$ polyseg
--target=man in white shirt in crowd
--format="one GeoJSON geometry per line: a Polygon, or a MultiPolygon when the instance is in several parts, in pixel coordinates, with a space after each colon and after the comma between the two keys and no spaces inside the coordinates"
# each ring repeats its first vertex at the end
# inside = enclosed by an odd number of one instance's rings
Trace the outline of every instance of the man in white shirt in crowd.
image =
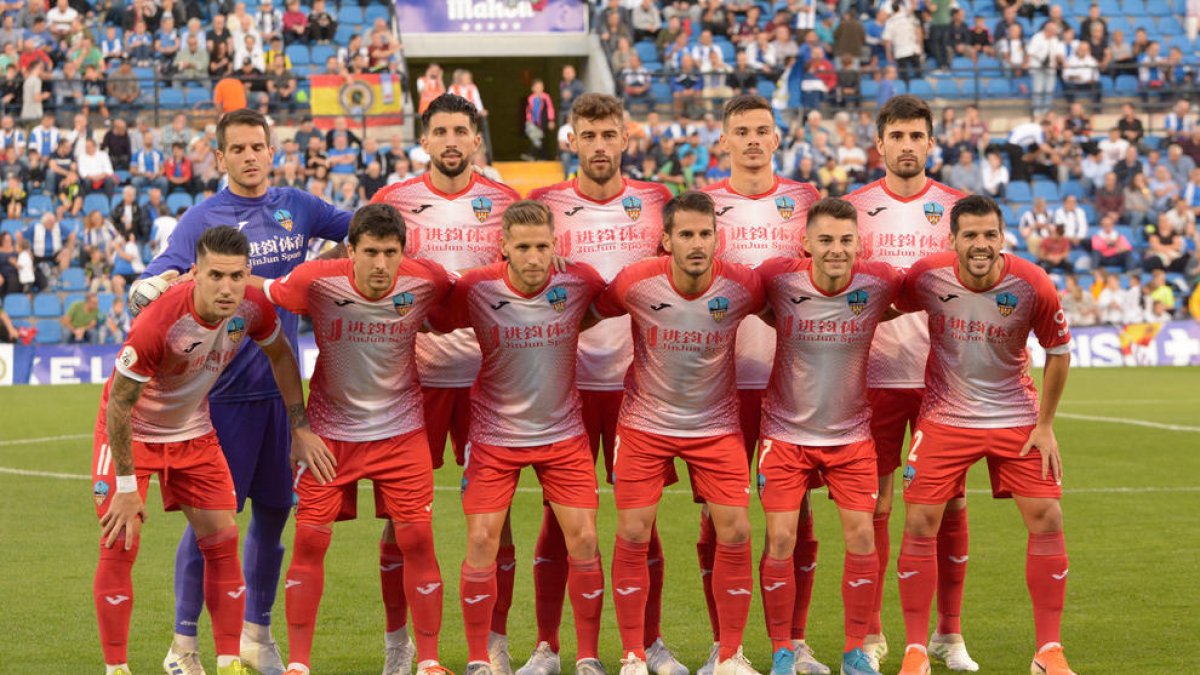
{"type": "Polygon", "coordinates": [[[1033,96],[1032,107],[1034,116],[1038,116],[1050,110],[1051,104],[1056,82],[1057,70],[1065,61],[1065,49],[1058,35],[1059,26],[1055,23],[1047,22],[1038,33],[1031,38],[1027,48],[1027,52],[1033,84],[1033,96]]]}
{"type": "Polygon", "coordinates": [[[1071,242],[1072,248],[1079,248],[1082,242],[1087,239],[1088,223],[1086,212],[1078,204],[1077,198],[1072,194],[1065,197],[1062,207],[1055,210],[1053,217],[1053,224],[1064,226],[1064,236],[1071,242]]]}
{"type": "Polygon", "coordinates": [[[107,152],[98,149],[95,140],[89,137],[84,143],[84,152],[78,157],[79,173],[84,193],[89,194],[96,192],[102,192],[110,198],[116,186],[115,173],[111,161],[107,152]]]}
{"type": "Polygon", "coordinates": [[[1100,103],[1100,86],[1099,81],[1100,73],[1098,60],[1091,54],[1091,44],[1085,41],[1080,41],[1078,46],[1066,60],[1062,73],[1064,84],[1064,92],[1068,102],[1073,103],[1077,95],[1091,97],[1094,103],[1100,103]]]}

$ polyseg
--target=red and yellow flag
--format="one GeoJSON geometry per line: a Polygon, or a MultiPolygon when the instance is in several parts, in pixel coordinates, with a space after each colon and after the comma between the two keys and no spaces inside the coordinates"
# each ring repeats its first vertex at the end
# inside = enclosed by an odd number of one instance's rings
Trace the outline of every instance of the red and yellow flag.
{"type": "Polygon", "coordinates": [[[324,122],[329,123],[335,117],[348,116],[360,120],[365,114],[367,126],[397,125],[403,123],[403,91],[400,79],[388,73],[378,74],[356,75],[346,77],[335,75],[311,75],[311,112],[318,127],[324,122]]]}

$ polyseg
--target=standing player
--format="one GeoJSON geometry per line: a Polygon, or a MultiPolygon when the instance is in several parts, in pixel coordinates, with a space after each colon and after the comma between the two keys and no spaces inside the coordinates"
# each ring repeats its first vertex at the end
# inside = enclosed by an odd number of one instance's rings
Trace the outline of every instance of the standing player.
{"type": "MultiPolygon", "coordinates": [[[[876,145],[885,165],[885,177],[850,194],[847,198],[858,209],[863,258],[906,269],[924,256],[945,250],[950,237],[946,215],[962,194],[925,176],[926,159],[933,147],[932,112],[925,102],[909,94],[891,98],[878,113],[876,145]]],[[[894,473],[900,465],[906,431],[915,424],[924,391],[924,370],[929,348],[928,333],[921,316],[905,316],[881,325],[875,335],[868,366],[868,396],[872,411],[872,432],[878,457],[879,497],[873,518],[881,581],[884,577],[891,548],[888,525],[892,502],[894,473]]],[[[929,645],[930,654],[943,660],[951,670],[976,671],[979,666],[970,658],[961,634],[960,619],[968,549],[966,504],[961,495],[949,504],[938,538],[938,626],[929,645]]],[[[883,583],[876,584],[873,612],[865,649],[876,665],[885,659],[888,651],[880,620],[883,583]]]]}
{"type": "Polygon", "coordinates": [[[1060,504],[1062,463],[1052,423],[1068,374],[1070,333],[1054,284],[1040,268],[1017,257],[1001,253],[1004,243],[1003,218],[999,207],[987,197],[973,196],[960,200],[950,212],[951,251],[930,256],[914,265],[904,282],[897,305],[903,311],[927,311],[931,348],[927,372],[927,390],[904,470],[905,532],[897,565],[907,644],[900,675],[926,675],[931,671],[925,646],[929,628],[930,606],[940,570],[935,555],[939,523],[947,502],[962,491],[969,466],[986,457],[994,497],[1013,497],[1028,530],[1026,579],[1032,602],[1037,646],[1029,672],[1044,675],[1072,675],[1059,640],[1068,565],[1060,504]],[[1031,331],[1047,352],[1041,401],[1028,369],[1026,342],[1031,331]]]}
{"type": "Polygon", "coordinates": [[[563,272],[551,270],[554,247],[553,214],[545,205],[529,200],[514,203],[503,213],[503,250],[507,260],[471,270],[458,281],[443,314],[433,317],[435,329],[472,327],[482,350],[482,368],[471,393],[472,409],[469,446],[463,476],[463,506],[467,522],[468,551],[461,572],[460,593],[468,650],[467,675],[493,675],[489,650],[489,629],[497,596],[497,549],[522,467],[533,466],[565,536],[569,562],[568,587],[575,618],[578,650],[575,672],[584,675],[605,675],[597,655],[605,579],[596,541],[597,484],[582,419],[574,372],[580,329],[594,297],[604,288],[604,280],[588,265],[573,265],[563,272]]]}
{"type": "MultiPolygon", "coordinates": [[[[248,497],[254,501],[245,546],[246,609],[241,652],[249,666],[268,675],[282,674],[283,664],[269,628],[284,550],[280,538],[292,505],[287,416],[263,355],[246,340],[226,374],[215,384],[210,400],[212,417],[236,487],[239,511],[248,497]]],[[[229,186],[186,212],[173,234],[166,250],[148,265],[144,277],[131,288],[130,308],[138,311],[154,300],[178,273],[185,271],[194,263],[194,245],[207,228],[217,225],[234,226],[250,240],[249,261],[256,275],[269,278],[281,277],[303,262],[310,238],[320,238],[340,242],[345,238],[351,213],[335,209],[317,197],[296,189],[270,187],[269,173],[273,154],[267,120],[257,111],[243,109],[224,114],[217,125],[217,160],[227,171],[229,186]]],[[[176,635],[163,667],[198,668],[196,629],[203,599],[204,562],[193,531],[185,531],[176,556],[176,635]]],[[[287,311],[279,314],[284,335],[295,346],[298,319],[287,311]]]]}
{"type": "MultiPolygon", "coordinates": [[[[541,202],[558,214],[556,243],[559,256],[590,265],[610,282],[624,266],[655,255],[662,234],[661,209],[672,196],[664,185],[623,179],[619,163],[628,143],[621,102],[613,96],[588,92],[577,99],[571,107],[569,143],[581,161],[578,178],[533,191],[529,198],[541,202]]],[[[577,382],[582,403],[582,413],[594,459],[603,445],[606,475],[611,483],[616,424],[624,388],[624,377],[633,356],[628,317],[605,319],[603,327],[580,334],[577,382]]],[[[565,541],[548,505],[535,551],[534,573],[538,642],[532,656],[516,675],[558,675],[558,633],[568,577],[565,541]]],[[[663,564],[662,546],[656,528],[651,531],[649,562],[651,574],[646,608],[645,641],[648,668],[657,675],[686,675],[688,669],[676,660],[661,639],[663,564]]]]}
{"type": "MultiPolygon", "coordinates": [[[[721,146],[731,159],[731,177],[704,189],[715,201],[720,242],[717,253],[718,259],[754,267],[773,257],[800,257],[807,209],[821,197],[812,185],[781,178],[774,173],[773,157],[781,142],[769,101],[757,95],[741,95],[729,100],[724,107],[721,146]]],[[[747,318],[739,329],[736,347],[737,388],[740,400],[741,424],[748,466],[752,462],[759,435],[761,406],[772,368],[775,345],[774,331],[755,315],[747,318]]],[[[801,508],[793,565],[796,592],[790,628],[796,673],[830,673],[828,668],[816,660],[804,639],[817,557],[817,542],[813,535],[810,509],[806,500],[801,508]]],[[[710,519],[702,513],[700,537],[697,546],[705,594],[715,643],[718,637],[711,573],[717,543],[710,519]]],[[[717,652],[716,644],[701,672],[709,675],[717,652]]]]}
{"type": "Polygon", "coordinates": [[[407,259],[403,254],[406,232],[402,215],[388,204],[371,204],[354,213],[349,232],[349,259],[308,262],[281,279],[265,281],[264,290],[270,300],[293,312],[310,315],[320,351],[311,384],[310,409],[313,427],[333,453],[317,457],[296,457],[302,463],[295,483],[298,496],[294,550],[285,588],[289,633],[289,675],[308,675],[318,609],[324,585],[324,559],[330,543],[333,522],[355,518],[358,479],[371,479],[396,532],[396,541],[406,561],[406,594],[411,603],[419,675],[446,672],[437,659],[442,610],[442,580],[435,554],[431,517],[433,479],[415,367],[415,339],[428,313],[446,297],[452,285],[444,269],[432,261],[407,259]]]}
{"type": "Polygon", "coordinates": [[[287,339],[280,337],[280,324],[274,309],[260,291],[247,288],[249,243],[244,235],[227,226],[206,230],[194,243],[194,280],[172,288],[137,320],[117,359],[116,370],[106,384],[96,424],[93,473],[94,497],[102,529],[100,556],[94,584],[94,597],[107,672],[128,675],[127,649],[133,594],[131,570],[136,558],[150,474],[158,474],[165,510],[183,510],[205,562],[203,580],[221,675],[249,673],[238,656],[245,586],[238,560],[235,488],[209,416],[208,394],[237,355],[247,335],[260,346],[287,407],[288,423],[297,453],[323,452],[320,440],[308,430],[300,374],[287,339]]]}
{"type": "Polygon", "coordinates": [[[760,568],[760,583],[769,636],[774,654],[772,675],[787,675],[793,671],[794,652],[790,642],[795,593],[793,555],[802,503],[808,489],[827,483],[838,507],[846,544],[842,590],[845,612],[846,639],[841,669],[842,675],[879,675],[862,649],[878,576],[878,561],[874,550],[872,520],[876,497],[875,450],[870,434],[870,409],[866,399],[866,372],[870,345],[875,329],[894,300],[901,276],[886,263],[856,261],[859,246],[856,209],[845,200],[831,198],[818,201],[808,212],[804,247],[811,258],[773,258],[758,268],[776,331],[774,365],[764,403],[757,483],[766,518],[767,540],[760,568]]]}
{"type": "Polygon", "coordinates": [[[622,675],[647,675],[644,621],[648,582],[647,551],[665,478],[676,455],[687,461],[696,492],[708,505],[718,540],[712,576],[720,630],[720,647],[716,669],[717,675],[757,675],[741,652],[741,642],[752,595],[752,569],[750,545],[748,468],[744,459],[735,388],[734,340],[741,320],[763,308],[761,281],[748,267],[713,260],[718,237],[713,200],[701,192],[687,192],[671,200],[664,209],[662,244],[668,255],[627,266],[595,302],[599,316],[631,315],[635,358],[627,376],[614,450],[614,493],[619,516],[612,573],[618,624],[624,653],[622,675]]]}
{"type": "MultiPolygon", "coordinates": [[[[434,99],[422,115],[421,147],[431,156],[428,173],[382,189],[370,201],[395,206],[408,222],[407,256],[431,260],[452,271],[470,269],[495,262],[500,258],[501,213],[520,197],[510,188],[486,178],[470,164],[481,144],[479,114],[474,105],[459,96],[445,94],[434,99]]],[[[417,337],[417,364],[424,402],[426,430],[434,469],[443,466],[443,456],[449,434],[458,465],[463,465],[471,407],[469,391],[480,369],[479,345],[471,330],[459,330],[444,335],[422,334],[417,337]]],[[[388,656],[383,675],[408,673],[412,646],[404,629],[407,603],[404,591],[404,561],[389,523],[385,525],[380,545],[380,575],[387,616],[385,640],[388,656]]],[[[506,526],[497,560],[499,588],[489,645],[497,675],[510,675],[506,634],[507,612],[511,605],[515,568],[515,556],[510,529],[506,526]]]]}

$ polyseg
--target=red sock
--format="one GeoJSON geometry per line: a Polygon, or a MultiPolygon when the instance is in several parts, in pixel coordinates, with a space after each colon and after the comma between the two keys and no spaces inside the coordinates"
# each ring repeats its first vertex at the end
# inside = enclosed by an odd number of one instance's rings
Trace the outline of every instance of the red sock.
{"type": "Polygon", "coordinates": [[[814,538],[812,519],[802,515],[798,525],[797,539],[793,554],[793,568],[795,583],[795,596],[791,628],[791,639],[805,639],[808,614],[810,606],[817,563],[818,543],[814,538]]]}
{"type": "Polygon", "coordinates": [[[647,564],[648,543],[634,543],[617,536],[612,567],[612,583],[614,591],[614,603],[622,646],[622,654],[632,652],[640,658],[645,659],[645,652],[643,643],[645,608],[649,575],[647,564]]]}
{"type": "Polygon", "coordinates": [[[881,612],[887,570],[890,554],[890,534],[888,525],[890,512],[875,514],[873,521],[876,552],[878,564],[878,577],[873,589],[874,594],[871,612],[868,623],[868,634],[875,635],[882,633],[881,612]]]}
{"type": "Polygon", "coordinates": [[[99,559],[94,580],[94,598],[103,653],[106,664],[113,665],[127,663],[127,650],[133,601],[133,591],[131,571],[138,553],[139,542],[135,541],[131,549],[125,550],[125,535],[121,534],[111,549],[104,546],[104,538],[101,539],[99,559]]]}
{"type": "Polygon", "coordinates": [[[855,554],[847,552],[844,559],[842,594],[845,614],[845,629],[846,639],[844,653],[862,647],[867,633],[868,624],[875,596],[875,588],[878,584],[878,559],[875,553],[865,554],[855,554]]]}
{"type": "Polygon", "coordinates": [[[902,540],[901,550],[897,566],[899,581],[900,598],[906,629],[906,645],[911,644],[926,645],[928,641],[929,619],[933,597],[937,584],[936,537],[915,537],[905,534],[902,540]]]}
{"type": "Polygon", "coordinates": [[[324,559],[330,544],[332,531],[329,526],[316,526],[302,523],[296,525],[292,560],[286,575],[285,589],[285,602],[289,642],[288,661],[309,665],[319,605],[323,594],[324,578],[324,559]]]}
{"type": "Polygon", "coordinates": [[[501,635],[507,635],[507,618],[512,603],[515,578],[515,547],[510,544],[501,546],[498,551],[496,563],[496,573],[497,585],[495,597],[495,603],[491,620],[490,630],[501,635]]]}
{"type": "Polygon", "coordinates": [[[937,593],[938,615],[937,632],[941,634],[961,634],[960,620],[968,556],[969,540],[967,512],[965,508],[958,511],[945,511],[937,537],[938,583],[937,593]]]}
{"type": "Polygon", "coordinates": [[[773,651],[790,645],[792,621],[794,612],[796,591],[793,558],[776,559],[764,552],[760,560],[760,588],[768,637],[771,641],[773,651]]]}
{"type": "Polygon", "coordinates": [[[1068,559],[1063,531],[1053,533],[1030,534],[1027,542],[1026,580],[1032,601],[1037,645],[1039,650],[1048,643],[1061,641],[1060,631],[1068,569],[1068,559]]]}
{"type": "Polygon", "coordinates": [[[665,573],[664,568],[664,555],[661,541],[656,524],[652,528],[649,543],[647,563],[649,574],[649,579],[644,622],[644,643],[648,648],[662,635],[661,626],[663,586],[665,573]]]}
{"type": "Polygon", "coordinates": [[[438,642],[442,622],[443,600],[443,582],[435,552],[433,530],[430,522],[414,523],[394,523],[397,547],[403,552],[406,568],[404,578],[405,594],[411,601],[413,636],[416,646],[418,662],[429,660],[438,660],[438,642]]]}
{"type": "Polygon", "coordinates": [[[464,560],[461,570],[460,585],[461,606],[468,652],[468,659],[472,662],[490,662],[488,651],[489,624],[492,620],[498,592],[497,567],[495,563],[486,568],[479,569],[470,567],[464,560]]]}
{"type": "Polygon", "coordinates": [[[696,546],[698,557],[703,591],[707,607],[714,642],[719,641],[719,620],[712,583],[712,577],[716,548],[716,533],[711,519],[702,511],[700,522],[700,533],[696,546]]]}
{"type": "Polygon", "coordinates": [[[234,524],[208,537],[200,538],[196,541],[205,560],[204,577],[204,592],[206,604],[212,623],[215,651],[218,656],[239,656],[245,601],[245,584],[238,556],[238,529],[234,524]]]}
{"type": "Polygon", "coordinates": [[[717,544],[713,570],[713,588],[720,626],[720,651],[719,658],[722,662],[733,656],[741,646],[752,597],[753,578],[751,544],[747,541],[740,544],[717,544]]]}
{"type": "Polygon", "coordinates": [[[568,556],[563,532],[551,507],[547,505],[544,509],[542,525],[534,552],[533,574],[535,586],[535,608],[538,642],[547,642],[556,654],[559,650],[559,634],[568,580],[568,556]]]}
{"type": "Polygon", "coordinates": [[[386,616],[386,631],[390,633],[398,630],[406,626],[408,609],[404,586],[404,560],[402,552],[394,542],[380,541],[380,570],[381,590],[386,616]]]}
{"type": "Polygon", "coordinates": [[[601,559],[599,555],[589,560],[569,559],[569,574],[568,579],[569,591],[576,628],[577,648],[577,659],[598,658],[598,643],[601,616],[603,611],[604,577],[601,559]]]}

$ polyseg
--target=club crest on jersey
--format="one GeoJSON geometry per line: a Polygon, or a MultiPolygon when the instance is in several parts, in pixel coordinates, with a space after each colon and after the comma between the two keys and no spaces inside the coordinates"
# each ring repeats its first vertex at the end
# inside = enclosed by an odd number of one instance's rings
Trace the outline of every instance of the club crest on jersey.
{"type": "Polygon", "coordinates": [[[402,292],[392,297],[394,308],[398,316],[403,317],[407,315],[414,307],[415,299],[412,293],[406,292],[402,292]]]}
{"type": "Polygon", "coordinates": [[[929,223],[934,226],[938,225],[944,214],[944,206],[936,202],[926,202],[923,207],[925,215],[929,223]]]}
{"type": "Polygon", "coordinates": [[[639,219],[642,211],[642,201],[640,198],[633,196],[629,196],[622,200],[622,207],[630,220],[635,221],[639,219]]]}
{"type": "Polygon", "coordinates": [[[242,317],[235,316],[229,319],[227,326],[227,336],[234,345],[239,344],[246,332],[245,322],[242,317]]]}
{"type": "Polygon", "coordinates": [[[998,310],[1002,316],[1007,317],[1013,314],[1019,303],[1018,297],[1010,293],[1001,293],[996,297],[996,301],[998,310]]]}
{"type": "Polygon", "coordinates": [[[775,205],[781,217],[785,220],[789,220],[795,212],[795,207],[796,203],[794,199],[786,196],[780,196],[775,199],[775,205]]]}
{"type": "Polygon", "coordinates": [[[99,480],[95,482],[93,490],[93,497],[96,505],[101,506],[108,498],[110,491],[110,486],[105,480],[99,480]]]}
{"type": "Polygon", "coordinates": [[[852,292],[847,296],[847,301],[850,308],[856,316],[861,314],[867,306],[869,298],[867,291],[859,289],[852,292]]]}
{"type": "Polygon", "coordinates": [[[478,197],[470,201],[475,215],[480,223],[484,223],[489,217],[493,208],[493,204],[492,200],[486,197],[478,197]]]}
{"type": "Polygon", "coordinates": [[[291,213],[285,209],[278,209],[273,213],[274,218],[280,226],[284,228],[286,231],[291,232],[293,228],[293,218],[291,213]]]}
{"type": "Polygon", "coordinates": [[[556,312],[562,313],[565,310],[568,296],[566,289],[560,286],[554,286],[546,294],[546,299],[556,312]]]}
{"type": "Polygon", "coordinates": [[[908,489],[915,478],[916,471],[915,467],[910,464],[905,467],[903,474],[903,485],[904,489],[908,489]]]}
{"type": "Polygon", "coordinates": [[[709,311],[714,320],[719,323],[727,314],[729,307],[729,300],[721,295],[709,301],[708,306],[709,311]]]}

